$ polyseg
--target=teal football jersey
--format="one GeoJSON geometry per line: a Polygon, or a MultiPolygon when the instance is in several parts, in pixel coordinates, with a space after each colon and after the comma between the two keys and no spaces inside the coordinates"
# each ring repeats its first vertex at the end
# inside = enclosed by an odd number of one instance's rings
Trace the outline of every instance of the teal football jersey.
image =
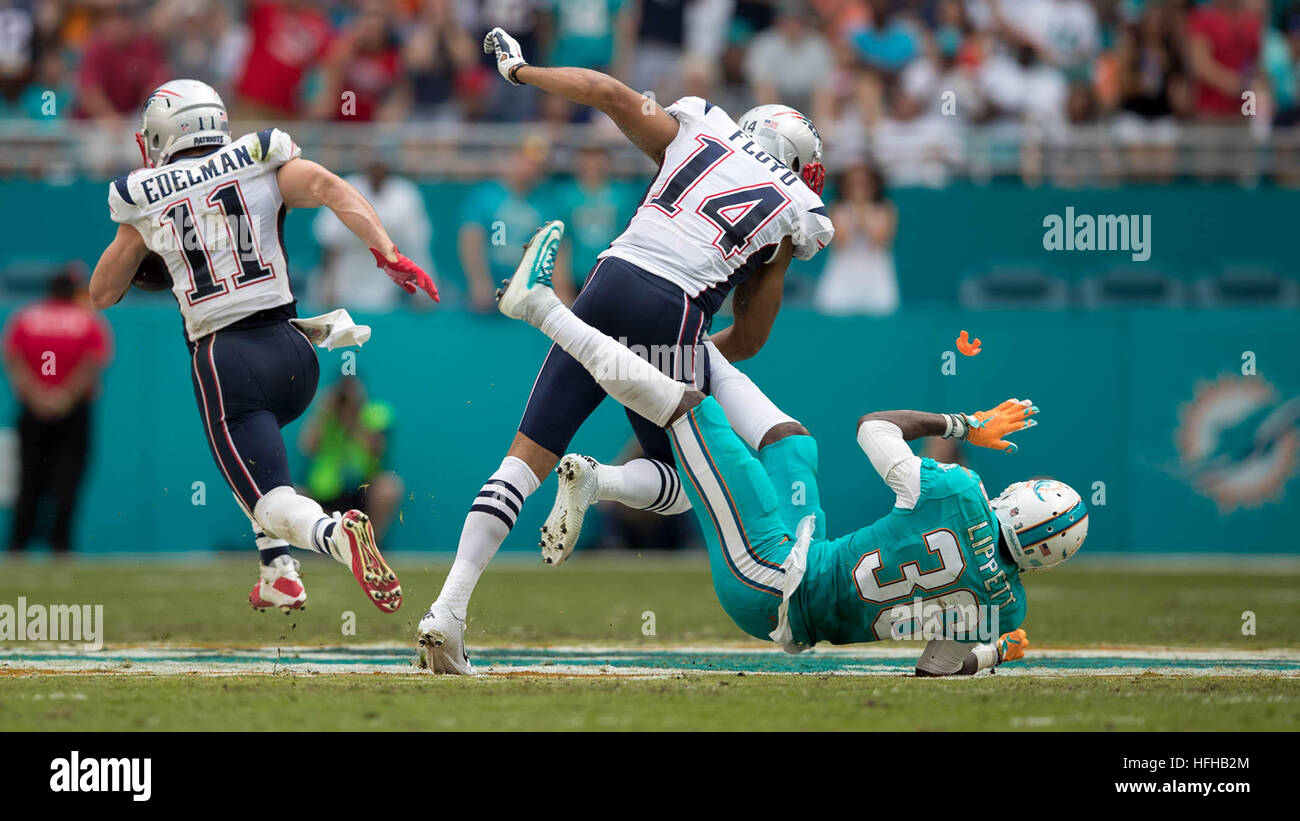
{"type": "Polygon", "coordinates": [[[896,508],[873,524],[834,540],[815,540],[809,547],[805,576],[790,601],[791,625],[796,641],[810,645],[820,641],[842,644],[903,637],[993,641],[1001,634],[1018,628],[1025,618],[1026,601],[1017,566],[998,552],[999,526],[978,476],[967,468],[926,458],[920,462],[920,498],[912,510],[896,508]]]}

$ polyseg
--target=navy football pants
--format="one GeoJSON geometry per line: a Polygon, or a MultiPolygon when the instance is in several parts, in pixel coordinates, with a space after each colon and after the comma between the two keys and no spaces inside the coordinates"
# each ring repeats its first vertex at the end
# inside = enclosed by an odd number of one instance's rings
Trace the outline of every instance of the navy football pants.
{"type": "Polygon", "coordinates": [[[300,416],[312,402],[319,379],[319,364],[314,349],[302,333],[284,320],[266,324],[222,329],[191,343],[193,385],[212,454],[225,480],[250,517],[261,495],[278,486],[292,485],[285,444],[280,429],[300,416]]]}
{"type": "MultiPolygon", "coordinates": [[[[587,323],[626,344],[666,374],[708,394],[709,388],[707,351],[702,344],[713,315],[699,299],[691,299],[677,286],[617,257],[599,260],[573,307],[573,312],[587,323]]],[[[575,433],[607,395],[585,368],[556,345],[552,346],[536,379],[518,431],[553,453],[563,455],[575,433]]],[[[667,434],[655,424],[628,409],[627,415],[645,455],[671,465],[675,463],[667,434]]]]}

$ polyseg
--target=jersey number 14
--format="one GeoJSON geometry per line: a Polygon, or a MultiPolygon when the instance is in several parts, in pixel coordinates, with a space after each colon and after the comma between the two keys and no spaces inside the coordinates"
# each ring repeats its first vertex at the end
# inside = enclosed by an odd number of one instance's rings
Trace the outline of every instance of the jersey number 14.
{"type": "MultiPolygon", "coordinates": [[[[713,243],[726,259],[744,252],[755,235],[791,200],[774,183],[766,182],[717,193],[703,199],[694,211],[719,231],[713,243]]],[[[688,193],[707,175],[733,154],[734,150],[721,141],[701,134],[695,138],[701,144],[684,162],[677,167],[646,204],[675,219],[682,211],[681,203],[688,193]]]]}

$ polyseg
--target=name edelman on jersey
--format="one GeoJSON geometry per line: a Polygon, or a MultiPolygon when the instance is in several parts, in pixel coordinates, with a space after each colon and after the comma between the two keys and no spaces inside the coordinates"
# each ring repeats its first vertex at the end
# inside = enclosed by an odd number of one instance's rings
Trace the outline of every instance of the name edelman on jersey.
{"type": "Polygon", "coordinates": [[[231,150],[218,152],[204,164],[181,168],[177,168],[145,178],[140,181],[141,188],[149,204],[155,204],[163,198],[211,180],[218,177],[254,164],[248,145],[234,145],[231,150]]]}

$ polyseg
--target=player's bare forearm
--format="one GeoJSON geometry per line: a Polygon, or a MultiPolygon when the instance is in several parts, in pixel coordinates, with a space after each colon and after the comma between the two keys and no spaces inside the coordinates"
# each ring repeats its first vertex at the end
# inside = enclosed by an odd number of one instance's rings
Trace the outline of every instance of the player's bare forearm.
{"type": "Polygon", "coordinates": [[[594,70],[572,67],[542,67],[525,64],[515,69],[514,76],[519,83],[531,85],[576,103],[597,109],[609,116],[635,146],[654,160],[659,161],[678,132],[678,122],[651,98],[635,91],[613,77],[594,70]]]}
{"type": "Polygon", "coordinates": [[[144,239],[136,229],[129,225],[119,224],[117,234],[101,255],[93,271],[89,287],[90,301],[95,309],[104,310],[118,302],[129,287],[135,274],[148,252],[144,239]]]}
{"type": "Polygon", "coordinates": [[[312,161],[299,158],[286,163],[277,174],[277,181],[287,207],[328,207],[350,231],[369,247],[377,250],[389,261],[396,260],[396,248],[372,206],[356,188],[324,167],[312,161]]]}
{"type": "Polygon", "coordinates": [[[517,69],[514,76],[521,83],[535,86],[546,92],[563,97],[571,101],[603,111],[616,108],[623,102],[620,98],[630,95],[640,102],[640,96],[615,78],[595,70],[573,67],[543,67],[524,64],[517,69]]]}
{"type": "Polygon", "coordinates": [[[733,300],[733,311],[735,318],[734,324],[711,338],[715,345],[728,361],[735,362],[750,358],[759,352],[769,337],[782,303],[785,273],[792,257],[792,245],[787,238],[778,250],[776,256],[737,288],[733,300]]]}
{"type": "Polygon", "coordinates": [[[770,335],[771,328],[779,309],[779,301],[775,307],[768,305],[746,311],[743,316],[737,308],[735,323],[710,337],[719,351],[728,362],[739,362],[753,357],[760,351],[770,335]]]}
{"type": "Polygon", "coordinates": [[[947,418],[941,414],[909,410],[874,411],[859,418],[858,427],[867,421],[878,420],[890,422],[895,425],[902,431],[904,440],[909,441],[930,436],[943,436],[947,429],[947,418]]]}
{"type": "Polygon", "coordinates": [[[331,209],[344,225],[368,247],[377,249],[386,259],[393,260],[396,253],[394,245],[370,203],[353,186],[338,178],[338,184],[327,189],[325,205],[331,209]]]}

